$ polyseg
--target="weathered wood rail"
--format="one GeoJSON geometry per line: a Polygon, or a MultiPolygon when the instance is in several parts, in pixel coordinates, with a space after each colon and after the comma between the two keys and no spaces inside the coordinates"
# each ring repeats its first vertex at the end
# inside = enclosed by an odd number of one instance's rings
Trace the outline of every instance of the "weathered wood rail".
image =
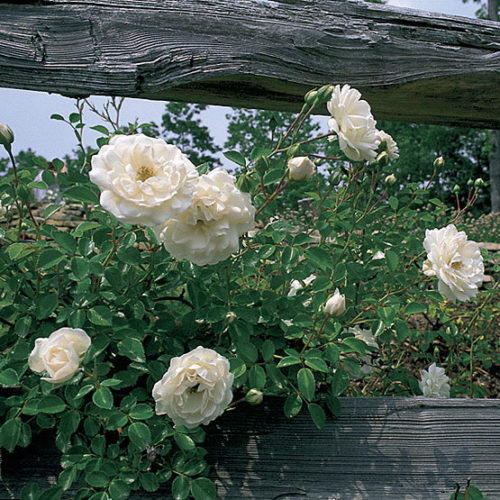
{"type": "Polygon", "coordinates": [[[248,0],[42,0],[35,2],[0,2],[0,86],[54,92],[72,96],[95,94],[178,100],[295,111],[300,107],[303,94],[312,87],[329,83],[349,83],[360,89],[371,104],[377,117],[409,121],[500,128],[500,23],[441,15],[360,2],[333,0],[286,0],[270,1],[248,0]]]}
{"type": "MultiPolygon", "coordinates": [[[[419,398],[341,398],[342,410],[340,418],[329,420],[321,431],[317,431],[306,411],[290,421],[282,413],[283,399],[267,397],[263,405],[256,407],[242,405],[227,413],[210,426],[206,445],[219,497],[234,500],[243,498],[293,500],[299,498],[341,500],[415,500],[448,500],[457,482],[465,486],[467,478],[493,500],[500,498],[500,400],[429,399],[419,398]]],[[[23,450],[12,455],[3,454],[0,500],[18,498],[19,489],[30,479],[46,486],[55,481],[58,468],[58,453],[51,441],[54,437],[49,435],[33,449],[23,450]]],[[[154,494],[156,498],[170,498],[169,489],[164,489],[154,494]]],[[[130,499],[152,498],[151,493],[135,494],[130,499]]]]}

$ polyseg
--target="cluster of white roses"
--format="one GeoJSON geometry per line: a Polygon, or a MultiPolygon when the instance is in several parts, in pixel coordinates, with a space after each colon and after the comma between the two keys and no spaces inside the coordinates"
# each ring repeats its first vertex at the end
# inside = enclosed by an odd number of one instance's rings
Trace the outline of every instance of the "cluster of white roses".
{"type": "Polygon", "coordinates": [[[92,159],[90,178],[101,190],[100,204],[124,223],[152,227],[169,252],[178,259],[186,259],[198,265],[214,264],[227,258],[239,249],[239,237],[254,226],[255,209],[252,205],[249,194],[240,192],[235,184],[235,178],[222,169],[216,169],[200,177],[191,161],[174,145],[165,143],[162,139],[148,137],[142,134],[130,135],[116,135],[92,159]]]}
{"type": "MultiPolygon", "coordinates": [[[[160,415],[167,414],[176,425],[183,425],[190,429],[202,424],[207,424],[222,414],[232,399],[232,385],[234,376],[229,370],[229,360],[212,350],[198,346],[197,348],[179,357],[175,357],[171,360],[169,368],[161,380],[155,384],[152,393],[156,406],[156,413],[160,415]]],[[[80,365],[91,344],[91,339],[83,329],[63,327],[55,331],[47,338],[36,338],[35,346],[28,359],[28,364],[31,370],[38,373],[46,372],[48,376],[41,379],[54,384],[59,384],[69,381],[80,369],[80,365]]]]}
{"type": "Polygon", "coordinates": [[[383,131],[377,130],[375,120],[371,112],[371,108],[367,101],[361,99],[361,93],[347,85],[336,85],[333,90],[331,98],[327,105],[331,118],[328,123],[330,130],[336,134],[341,149],[348,158],[354,161],[372,160],[376,158],[378,149],[382,142],[389,159],[396,159],[400,156],[397,144],[391,136],[383,131]]]}

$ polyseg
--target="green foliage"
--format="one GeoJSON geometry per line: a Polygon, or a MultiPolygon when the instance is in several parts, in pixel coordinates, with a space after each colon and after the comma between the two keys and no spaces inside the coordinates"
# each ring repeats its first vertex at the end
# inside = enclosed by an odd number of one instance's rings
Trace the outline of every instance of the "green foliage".
{"type": "MultiPolygon", "coordinates": [[[[284,397],[283,412],[290,418],[307,411],[318,430],[340,412],[339,395],[419,395],[418,371],[436,360],[446,366],[451,378],[452,395],[486,396],[488,391],[478,382],[476,368],[487,369],[499,361],[493,356],[495,337],[492,327],[498,314],[491,290],[480,294],[469,311],[459,311],[434,289],[435,280],[422,275],[424,229],[450,222],[451,211],[440,199],[431,181],[435,171],[422,169],[420,178],[413,178],[409,166],[401,165],[408,177],[396,186],[387,185],[383,179],[396,163],[349,163],[340,153],[337,143],[327,141],[315,122],[304,119],[307,104],[298,121],[286,114],[239,111],[231,118],[227,157],[234,162],[257,211],[257,231],[242,238],[241,251],[215,265],[200,267],[171,257],[150,228],[124,225],[98,205],[99,192],[86,175],[93,150],[83,150],[73,163],[55,159],[49,165],[30,156],[0,178],[2,204],[9,207],[2,221],[0,247],[1,284],[0,305],[0,385],[18,388],[18,395],[0,395],[0,446],[9,452],[29,445],[34,431],[52,428],[62,467],[57,486],[40,493],[33,484],[23,487],[22,498],[60,498],[63,492],[74,487],[76,499],[124,499],[138,490],[153,492],[168,484],[174,498],[215,499],[216,493],[203,447],[205,430],[175,426],[168,415],[158,415],[151,392],[173,359],[201,345],[214,349],[228,358],[234,378],[234,400],[243,402],[250,389],[284,397]],[[79,369],[64,383],[52,384],[30,369],[27,361],[36,341],[65,326],[86,330],[92,345],[82,357],[79,369]],[[60,185],[61,203],[52,203],[34,215],[32,184],[40,168],[60,185]],[[322,170],[307,181],[293,181],[288,178],[287,161],[295,155],[319,155],[322,170]],[[65,231],[52,218],[67,200],[81,204],[82,223],[65,231]],[[346,298],[346,312],[340,317],[325,316],[322,306],[338,287],[346,298]],[[304,218],[281,210],[304,197],[311,199],[304,218]],[[360,327],[374,335],[378,347],[360,337],[360,327]],[[415,316],[425,322],[424,331],[413,328],[415,316]],[[406,363],[410,352],[414,364],[406,363]]],[[[210,135],[199,123],[199,107],[170,104],[163,122],[167,140],[183,147],[195,164],[206,161],[216,165],[210,135]]],[[[95,127],[105,144],[111,133],[125,131],[111,118],[106,126],[95,127]]],[[[83,106],[64,121],[81,132],[83,106]]],[[[131,124],[126,130],[155,130],[150,124],[131,124]]],[[[452,171],[436,172],[439,184],[447,182],[452,171]]],[[[433,159],[428,150],[421,162],[432,166],[433,159]]],[[[463,209],[451,219],[460,223],[463,209]]]]}

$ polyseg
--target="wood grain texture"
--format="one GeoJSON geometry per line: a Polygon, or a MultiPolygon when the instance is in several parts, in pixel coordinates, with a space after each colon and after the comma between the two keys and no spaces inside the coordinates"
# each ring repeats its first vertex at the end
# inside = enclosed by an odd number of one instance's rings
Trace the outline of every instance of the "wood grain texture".
{"type": "Polygon", "coordinates": [[[72,96],[115,95],[287,110],[298,110],[304,93],[312,87],[329,83],[348,83],[360,89],[371,104],[377,118],[500,128],[500,23],[420,12],[352,1],[330,0],[287,0],[271,1],[249,0],[42,0],[37,2],[0,2],[0,86],[54,92],[72,96]]]}
{"type": "MultiPolygon", "coordinates": [[[[263,405],[254,408],[244,404],[229,412],[208,427],[206,446],[220,498],[233,499],[249,498],[267,500],[276,499],[391,500],[448,500],[456,482],[464,485],[468,477],[493,500],[500,498],[500,400],[467,400],[459,399],[439,400],[423,398],[341,398],[342,412],[338,420],[329,419],[323,430],[318,431],[305,411],[293,420],[285,418],[282,411],[283,399],[267,397],[263,405]]],[[[47,484],[55,481],[59,454],[50,443],[50,435],[34,449],[3,456],[0,500],[18,498],[18,490],[29,480],[36,480],[47,484]]],[[[155,494],[155,498],[170,498],[169,489],[163,489],[155,494]]],[[[150,494],[133,494],[132,499],[152,498],[150,494]]]]}

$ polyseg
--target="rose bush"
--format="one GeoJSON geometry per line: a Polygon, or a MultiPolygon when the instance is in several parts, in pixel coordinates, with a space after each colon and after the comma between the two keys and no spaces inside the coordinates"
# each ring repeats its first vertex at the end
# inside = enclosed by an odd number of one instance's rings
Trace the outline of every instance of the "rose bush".
{"type": "MultiPolygon", "coordinates": [[[[1,291],[0,296],[0,384],[13,393],[0,395],[0,445],[9,452],[29,445],[33,434],[48,428],[61,454],[62,467],[57,484],[41,494],[56,499],[71,487],[75,499],[125,499],[136,490],[155,492],[167,484],[174,498],[215,499],[203,442],[212,422],[230,406],[261,403],[267,395],[283,396],[283,411],[290,419],[304,410],[319,429],[329,416],[340,414],[340,395],[442,395],[448,382],[450,395],[486,396],[480,376],[493,365],[495,312],[492,304],[496,281],[490,290],[478,290],[485,270],[480,249],[459,230],[465,211],[475,202],[479,186],[472,185],[466,201],[454,211],[428,194],[434,175],[425,184],[391,180],[392,161],[399,161],[397,145],[377,129],[369,104],[350,86],[326,86],[308,93],[299,115],[247,154],[235,150],[224,153],[235,165],[235,176],[209,165],[195,165],[176,146],[151,137],[156,127],[119,126],[116,119],[93,128],[101,133],[95,151],[80,150],[78,158],[18,164],[12,152],[14,133],[3,134],[12,169],[0,178],[1,205],[7,208],[0,232],[1,291]],[[300,133],[310,114],[326,108],[330,113],[329,131],[306,137],[300,133]],[[32,190],[45,190],[57,180],[60,190],[54,198],[62,201],[36,206],[32,190]],[[81,220],[71,228],[55,218],[77,202],[81,220]],[[439,369],[430,369],[422,383],[420,370],[434,363],[445,367],[450,380],[445,382],[439,369]],[[290,211],[276,209],[282,199],[303,200],[290,211]],[[471,300],[473,307],[463,313],[451,300],[471,300]],[[295,167],[305,179],[295,183],[295,167]]],[[[66,120],[84,144],[86,101],[77,101],[78,110],[66,120]]],[[[495,281],[495,264],[485,262],[495,281]]],[[[23,494],[28,497],[35,489],[28,484],[23,494]]]]}

